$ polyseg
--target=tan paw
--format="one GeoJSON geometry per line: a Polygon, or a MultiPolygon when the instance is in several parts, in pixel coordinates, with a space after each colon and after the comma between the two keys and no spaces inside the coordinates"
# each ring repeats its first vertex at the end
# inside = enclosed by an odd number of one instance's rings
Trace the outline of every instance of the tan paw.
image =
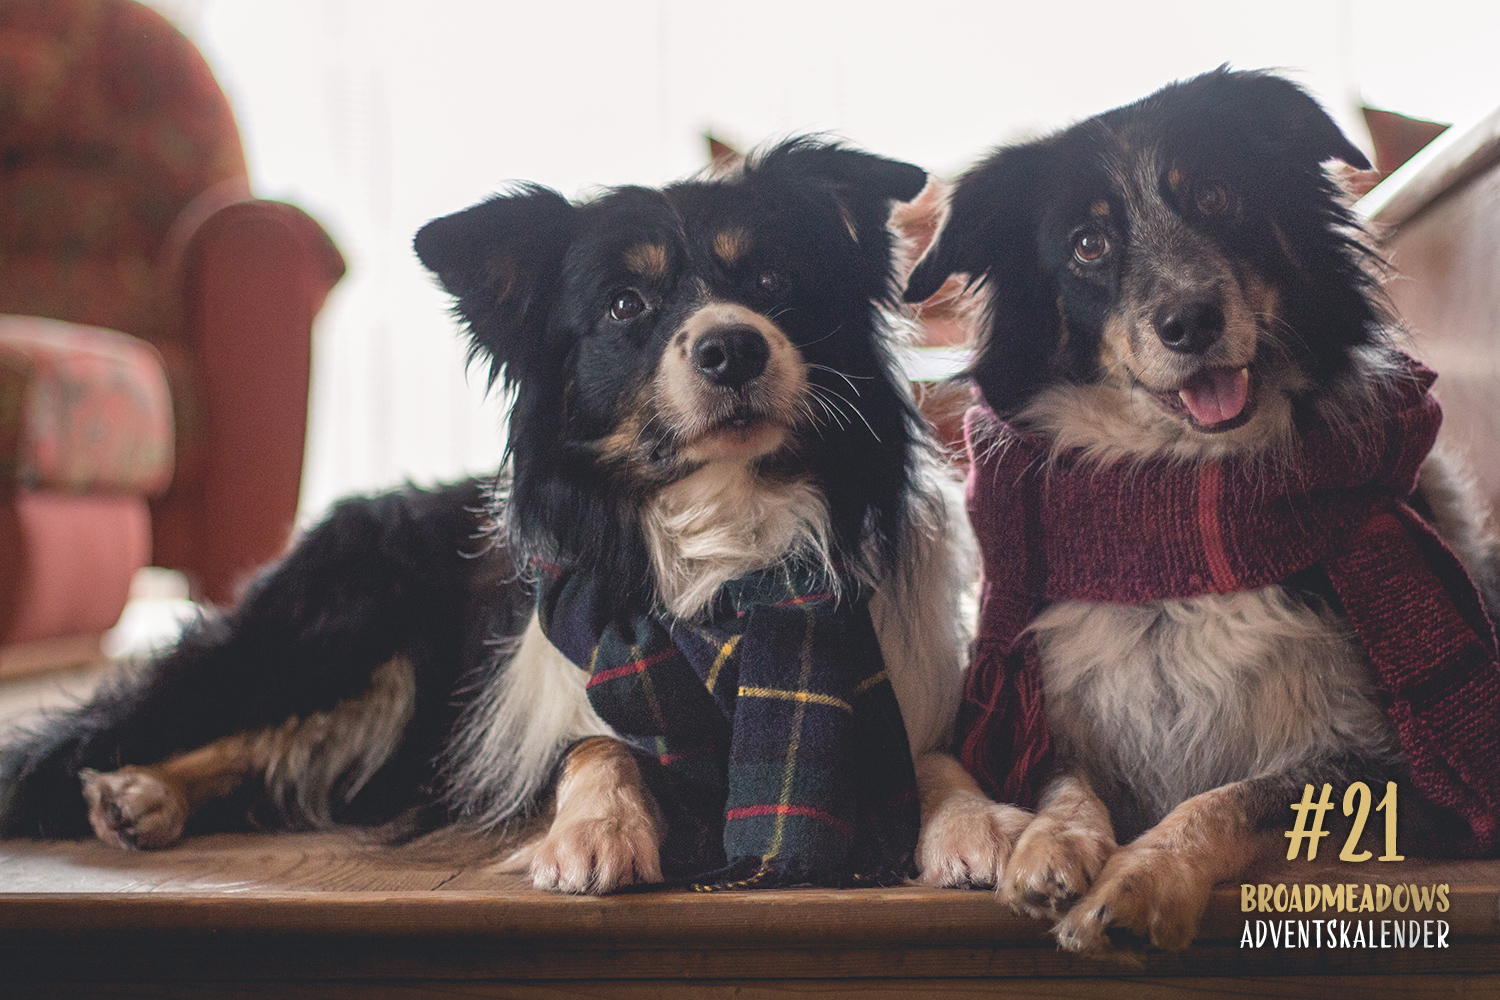
{"type": "Polygon", "coordinates": [[[995,803],[980,793],[955,790],[924,820],[917,849],[918,881],[926,885],[941,887],[994,887],[998,881],[1015,844],[1031,819],[1030,813],[1015,806],[995,803]]]}
{"type": "Polygon", "coordinates": [[[1077,952],[1098,953],[1109,951],[1114,944],[1106,932],[1112,929],[1125,932],[1166,951],[1187,948],[1195,935],[1209,898],[1213,883],[1176,851],[1137,843],[1119,849],[1106,864],[1094,886],[1053,929],[1058,942],[1063,948],[1077,952]]]}
{"type": "Polygon", "coordinates": [[[556,824],[532,850],[529,872],[535,888],[572,893],[604,894],[632,884],[662,882],[657,834],[655,824],[614,817],[575,820],[564,824],[556,824]]]}
{"type": "Polygon", "coordinates": [[[1072,823],[1043,813],[1026,828],[1010,858],[998,888],[999,899],[1026,916],[1055,919],[1068,911],[1089,889],[1116,848],[1112,834],[1087,823],[1072,823]]]}
{"type": "Polygon", "coordinates": [[[104,773],[91,769],[82,769],[79,773],[83,794],[89,809],[88,818],[95,833],[105,844],[126,849],[152,849],[170,846],[180,839],[188,811],[186,800],[179,789],[167,783],[149,769],[125,767],[113,772],[104,773]]]}

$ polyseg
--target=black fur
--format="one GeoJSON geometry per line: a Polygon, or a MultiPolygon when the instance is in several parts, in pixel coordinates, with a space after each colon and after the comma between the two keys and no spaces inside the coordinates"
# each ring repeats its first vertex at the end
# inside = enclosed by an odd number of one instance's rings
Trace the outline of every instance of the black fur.
{"type": "MultiPolygon", "coordinates": [[[[980,348],[969,373],[993,410],[1013,419],[1043,390],[1057,385],[1104,385],[1125,398],[1145,381],[1110,353],[1134,336],[1185,366],[1210,350],[1168,346],[1150,321],[1155,307],[1187,289],[1195,296],[1224,283],[1272,291],[1272,315],[1257,315],[1253,372],[1279,367],[1296,416],[1323,402],[1369,393],[1371,381],[1384,376],[1356,366],[1361,347],[1385,344],[1390,324],[1371,274],[1381,264],[1368,248],[1340,189],[1324,168],[1329,159],[1366,169],[1370,164],[1311,97],[1283,77],[1219,68],[1035,141],[999,149],[957,180],[942,230],[910,277],[905,298],[922,302],[956,272],[984,291],[988,302],[980,348]],[[1095,261],[1078,257],[1080,234],[1098,235],[1108,247],[1095,261]],[[1206,281],[1191,265],[1209,256],[1221,266],[1206,281]]],[[[1292,803],[1305,785],[1399,782],[1404,837],[1429,845],[1453,842],[1468,829],[1454,815],[1432,808],[1417,791],[1392,747],[1351,747],[1303,762],[1278,775],[1222,775],[1238,788],[1239,819],[1251,833],[1290,828],[1292,803]]],[[[1059,764],[1087,774],[1110,813],[1118,843],[1126,844],[1163,820],[1161,803],[1143,796],[1130,776],[1072,759],[1059,764]]],[[[1286,581],[1288,597],[1319,610],[1339,605],[1326,577],[1314,570],[1286,581]]],[[[1091,732],[1096,753],[1079,756],[1109,760],[1111,732],[1091,732]]],[[[1151,410],[1119,409],[1144,425],[1151,410]]],[[[1245,447],[1267,447],[1265,438],[1251,438],[1245,447]]]]}
{"type": "MultiPolygon", "coordinates": [[[[175,649],[0,749],[0,835],[61,837],[88,834],[78,771],[150,763],[234,733],[271,726],[362,694],[374,669],[398,653],[412,661],[417,683],[417,711],[394,758],[348,804],[333,803],[336,821],[377,825],[415,808],[434,821],[448,821],[442,765],[465,699],[497,669],[493,641],[520,634],[530,616],[532,596],[524,575],[532,557],[581,565],[616,583],[620,608],[650,605],[656,593],[637,515],[652,491],[692,470],[671,460],[671,440],[659,439],[649,461],[610,460],[594,445],[618,426],[660,361],[675,327],[708,295],[770,315],[811,364],[810,379],[851,400],[859,412],[805,428],[762,471],[811,473],[831,505],[837,553],[852,572],[872,540],[879,561],[891,559],[905,518],[916,417],[887,362],[876,309],[894,300],[887,219],[891,201],[912,199],[926,182],[921,169],[806,138],[776,146],[733,178],[680,183],[661,190],[626,187],[577,205],[542,187],[526,186],[425,226],[416,238],[416,252],[453,295],[474,349],[513,395],[505,471],[495,480],[346,500],[250,586],[241,604],[193,625],[175,649]],[[641,242],[663,247],[666,267],[648,283],[622,269],[622,253],[641,242]],[[654,306],[633,323],[610,319],[610,300],[625,286],[639,286],[654,306]],[[730,226],[750,233],[746,255],[731,267],[711,253],[712,238],[730,226]]],[[[298,824],[292,803],[281,803],[273,822],[298,824]]]]}
{"type": "Polygon", "coordinates": [[[990,405],[1002,416],[1014,413],[1042,388],[1057,381],[1087,382],[1100,377],[1100,335],[1104,320],[1119,294],[1118,277],[1133,251],[1131,221],[1123,206],[1120,180],[1154,158],[1165,199],[1185,226],[1203,235],[1282,293],[1282,345],[1313,381],[1323,385],[1347,364],[1350,349],[1375,338],[1382,318],[1372,301],[1366,249],[1351,235],[1355,223],[1321,164],[1335,158],[1362,169],[1370,165],[1313,99],[1289,81],[1267,73],[1218,69],[1034,142],[1000,149],[957,181],[946,226],[912,275],[904,297],[911,302],[925,300],[955,271],[990,288],[989,346],[979,354],[971,373],[990,405]],[[1090,207],[1102,199],[1114,209],[1106,229],[1120,248],[1110,267],[1083,274],[1067,266],[1074,232],[1090,220],[1090,207]],[[1223,181],[1235,201],[1225,214],[1209,219],[1193,209],[1193,187],[1176,193],[1165,188],[1170,167],[1197,181],[1223,181]]]}
{"type": "MultiPolygon", "coordinates": [[[[227,613],[208,612],[172,650],[140,670],[116,677],[77,710],[48,717],[35,733],[0,750],[0,834],[73,838],[89,833],[79,789],[79,769],[151,763],[233,733],[276,725],[291,716],[328,709],[367,690],[372,670],[399,652],[406,654],[417,672],[418,708],[400,752],[347,808],[334,811],[342,821],[384,822],[417,802],[457,712],[452,698],[466,666],[483,662],[487,638],[519,632],[530,612],[530,596],[501,552],[481,540],[481,516],[487,493],[478,482],[429,491],[408,488],[376,497],[344,500],[280,562],[251,582],[241,602],[227,613]]],[[[284,811],[283,819],[296,825],[295,811],[284,811]]]]}
{"type": "Polygon", "coordinates": [[[776,146],[731,183],[681,183],[661,190],[625,187],[587,204],[571,205],[553,192],[531,186],[427,225],[417,236],[416,251],[455,296],[478,353],[489,355],[515,394],[507,448],[514,475],[502,527],[517,550],[554,561],[585,564],[618,583],[622,608],[645,607],[654,597],[637,514],[646,496],[685,471],[668,461],[660,469],[602,468],[593,444],[615,427],[629,396],[657,365],[672,332],[705,293],[770,314],[811,362],[843,373],[814,368],[809,379],[859,406],[843,427],[827,426],[799,443],[795,466],[813,470],[831,505],[837,553],[849,567],[858,566],[860,545],[872,532],[887,560],[903,520],[914,413],[891,379],[881,340],[873,335],[876,306],[892,299],[891,248],[886,222],[891,200],[910,200],[926,182],[921,169],[808,139],[776,146]],[[644,241],[668,248],[667,274],[642,291],[662,304],[623,328],[606,315],[611,295],[640,279],[620,270],[622,252],[644,241]],[[741,226],[755,237],[748,257],[731,270],[718,263],[709,246],[716,233],[741,226]],[[767,271],[780,275],[785,288],[768,294],[757,282],[767,271]]]}

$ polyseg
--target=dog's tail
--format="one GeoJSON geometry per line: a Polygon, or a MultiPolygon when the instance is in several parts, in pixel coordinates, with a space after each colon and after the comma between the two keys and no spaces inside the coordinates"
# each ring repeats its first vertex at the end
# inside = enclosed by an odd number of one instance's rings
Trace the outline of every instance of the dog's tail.
{"type": "Polygon", "coordinates": [[[79,772],[152,764],[232,736],[246,735],[260,757],[256,763],[281,821],[303,826],[382,822],[414,804],[456,713],[450,702],[474,627],[473,574],[494,571],[479,536],[486,500],[483,484],[472,482],[432,491],[408,489],[342,502],[281,561],[259,575],[233,610],[206,612],[170,651],[132,670],[123,670],[83,704],[44,716],[0,749],[0,836],[74,837],[89,834],[79,772]]]}

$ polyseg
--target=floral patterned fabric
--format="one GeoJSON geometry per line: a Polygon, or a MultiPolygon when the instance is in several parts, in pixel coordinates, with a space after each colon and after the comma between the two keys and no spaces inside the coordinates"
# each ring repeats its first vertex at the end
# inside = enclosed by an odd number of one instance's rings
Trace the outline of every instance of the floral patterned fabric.
{"type": "Polygon", "coordinates": [[[160,494],[171,481],[173,462],[173,430],[170,393],[157,352],[143,341],[112,331],[32,317],[0,316],[0,493],[17,488],[97,493],[160,494]]]}

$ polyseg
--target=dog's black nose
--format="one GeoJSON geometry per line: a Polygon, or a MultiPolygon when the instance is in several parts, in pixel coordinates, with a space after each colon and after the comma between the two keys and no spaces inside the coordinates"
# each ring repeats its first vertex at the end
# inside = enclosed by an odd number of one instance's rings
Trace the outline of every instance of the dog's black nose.
{"type": "Polygon", "coordinates": [[[702,335],[693,346],[691,354],[693,365],[710,382],[732,389],[738,389],[762,373],[769,358],[769,346],[761,333],[751,325],[732,325],[713,329],[702,335]]]}
{"type": "Polygon", "coordinates": [[[1157,313],[1155,325],[1159,338],[1168,349],[1184,353],[1202,353],[1223,335],[1225,319],[1222,309],[1215,301],[1198,300],[1166,306],[1157,313]]]}

